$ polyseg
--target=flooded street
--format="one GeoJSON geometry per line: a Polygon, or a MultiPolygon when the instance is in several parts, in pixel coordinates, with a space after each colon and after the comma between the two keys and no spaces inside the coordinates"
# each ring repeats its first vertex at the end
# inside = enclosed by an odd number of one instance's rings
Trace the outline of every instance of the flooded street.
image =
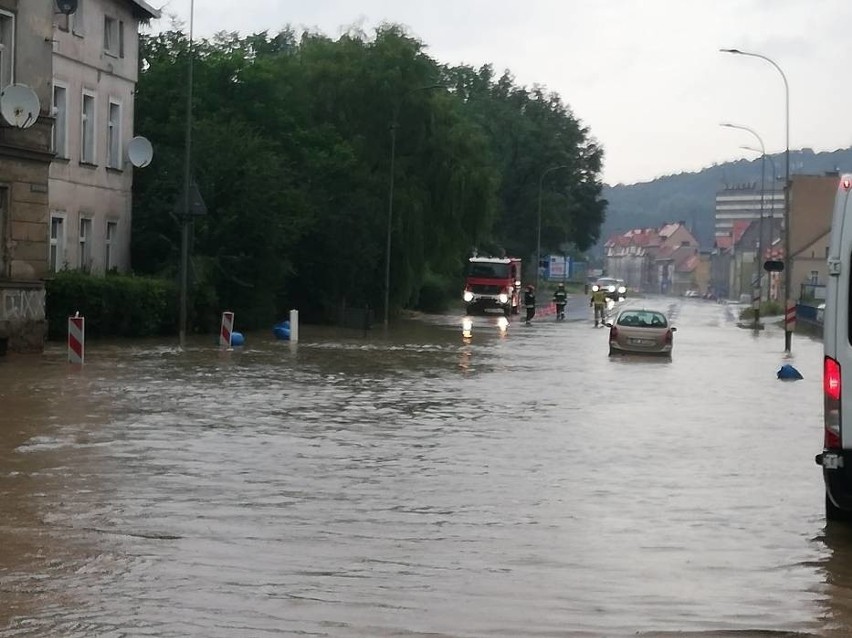
{"type": "Polygon", "coordinates": [[[756,336],[735,326],[736,308],[698,300],[657,299],[648,305],[669,311],[677,330],[672,361],[607,357],[607,333],[584,321],[541,318],[528,328],[514,320],[505,336],[486,318],[475,320],[470,341],[463,340],[460,317],[426,317],[365,335],[303,325],[298,346],[261,334],[247,334],[247,347],[223,354],[207,338],[192,342],[185,353],[165,342],[89,344],[83,370],[64,364],[64,349],[54,343],[42,357],[0,357],[0,636],[453,636],[609,636],[730,631],[743,637],[753,630],[844,636],[852,631],[852,531],[824,527],[822,475],[812,459],[822,446],[822,343],[796,335],[793,361],[805,380],[785,384],[774,377],[782,361],[783,333],[773,326],[756,336]]]}

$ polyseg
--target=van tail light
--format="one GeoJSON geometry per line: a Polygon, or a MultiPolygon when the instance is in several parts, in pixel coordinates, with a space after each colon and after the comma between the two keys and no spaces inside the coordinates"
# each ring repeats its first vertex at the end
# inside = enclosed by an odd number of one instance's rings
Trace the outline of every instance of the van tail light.
{"type": "Polygon", "coordinates": [[[610,342],[617,341],[618,335],[618,331],[617,327],[614,325],[610,328],[610,333],[609,338],[610,342]]]}
{"type": "Polygon", "coordinates": [[[841,392],[842,388],[841,373],[841,367],[839,363],[827,355],[824,360],[824,449],[841,449],[841,392]]]}
{"type": "Polygon", "coordinates": [[[665,334],[664,341],[666,345],[671,345],[673,341],[673,333],[671,329],[668,329],[665,334]]]}

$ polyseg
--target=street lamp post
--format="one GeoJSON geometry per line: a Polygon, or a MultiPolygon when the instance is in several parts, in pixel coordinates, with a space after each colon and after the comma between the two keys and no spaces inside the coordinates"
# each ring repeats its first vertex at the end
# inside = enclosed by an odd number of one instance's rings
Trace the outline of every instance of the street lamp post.
{"type": "Polygon", "coordinates": [[[193,102],[193,40],[194,0],[190,1],[190,18],[188,52],[187,94],[185,143],[184,189],[183,216],[181,227],[180,301],[179,318],[179,344],[181,348],[185,348],[187,321],[187,306],[189,237],[191,218],[190,214],[191,156],[191,145],[193,102]]]}
{"type": "Polygon", "coordinates": [[[745,131],[749,133],[755,137],[760,145],[762,156],[761,191],[760,216],[758,230],[758,237],[757,256],[754,262],[756,272],[757,290],[757,307],[754,308],[754,330],[759,329],[760,323],[760,304],[762,297],[762,272],[761,261],[763,254],[764,221],[765,199],[765,146],[762,139],[758,133],[749,127],[730,123],[722,123],[721,126],[745,131]]]}
{"type": "Polygon", "coordinates": [[[395,104],[390,125],[391,144],[390,157],[388,206],[385,273],[384,290],[384,308],[383,325],[386,330],[389,323],[389,299],[390,277],[390,264],[392,240],[393,207],[394,197],[396,133],[398,126],[398,119],[402,101],[409,95],[415,92],[440,88],[444,86],[440,84],[413,88],[406,91],[401,95],[395,104]]]}
{"type": "MultiPolygon", "coordinates": [[[[767,246],[771,247],[775,216],[774,194],[776,190],[774,186],[777,181],[777,170],[772,156],[766,154],[760,149],[752,146],[744,145],[739,148],[762,154],[762,172],[765,168],[765,161],[769,161],[771,168],[771,186],[770,190],[773,194],[771,209],[769,213],[769,228],[767,246]]],[[[766,285],[766,300],[770,301],[770,291],[771,285],[766,285]]]]}
{"type": "Polygon", "coordinates": [[[721,52],[758,58],[768,62],[779,72],[783,81],[785,90],[785,175],[784,194],[785,202],[784,213],[785,235],[784,260],[785,264],[784,271],[785,307],[785,351],[789,354],[791,350],[792,333],[786,320],[786,316],[791,306],[791,268],[792,264],[791,245],[790,210],[790,149],[789,138],[790,128],[789,105],[789,86],[786,75],[778,64],[770,58],[762,54],[730,48],[732,49],[720,49],[721,52]]]}
{"type": "Polygon", "coordinates": [[[537,235],[536,252],[535,277],[535,287],[537,292],[539,285],[539,278],[541,255],[541,231],[542,209],[542,195],[543,183],[545,176],[551,172],[561,169],[570,168],[568,165],[553,166],[547,169],[541,174],[539,182],[538,195],[537,235]]]}

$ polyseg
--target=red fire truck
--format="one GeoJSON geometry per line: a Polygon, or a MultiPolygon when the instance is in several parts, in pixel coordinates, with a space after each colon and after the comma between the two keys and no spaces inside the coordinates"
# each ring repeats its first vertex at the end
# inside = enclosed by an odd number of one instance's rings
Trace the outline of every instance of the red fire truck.
{"type": "Polygon", "coordinates": [[[505,258],[476,256],[470,258],[465,279],[463,299],[466,304],[467,314],[480,314],[501,313],[508,317],[511,314],[518,314],[520,310],[521,282],[521,260],[517,258],[505,258]]]}

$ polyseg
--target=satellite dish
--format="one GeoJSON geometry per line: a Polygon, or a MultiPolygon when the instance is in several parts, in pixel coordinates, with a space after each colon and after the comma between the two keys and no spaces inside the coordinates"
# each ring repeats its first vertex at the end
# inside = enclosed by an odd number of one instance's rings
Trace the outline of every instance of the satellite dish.
{"type": "Polygon", "coordinates": [[[75,13],[78,7],[78,0],[57,0],[56,2],[59,12],[63,14],[68,15],[75,13]]]}
{"type": "Polygon", "coordinates": [[[136,136],[129,141],[127,149],[127,155],[129,160],[134,167],[141,168],[148,166],[151,162],[153,157],[153,149],[150,141],[146,138],[142,136],[136,136]]]}
{"type": "Polygon", "coordinates": [[[30,127],[37,121],[40,109],[40,105],[38,97],[34,90],[28,86],[20,84],[12,84],[0,91],[0,113],[5,121],[16,128],[25,129],[30,127]]]}

